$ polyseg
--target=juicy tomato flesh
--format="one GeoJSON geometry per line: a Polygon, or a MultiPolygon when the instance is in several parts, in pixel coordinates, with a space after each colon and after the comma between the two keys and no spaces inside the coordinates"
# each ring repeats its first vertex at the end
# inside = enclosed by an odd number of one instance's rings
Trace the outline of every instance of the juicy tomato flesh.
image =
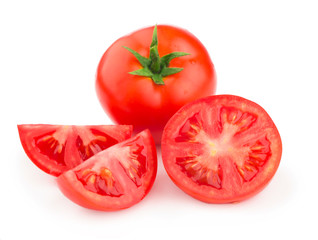
{"type": "Polygon", "coordinates": [[[282,146],[278,131],[268,114],[257,104],[237,96],[221,95],[202,99],[186,106],[177,113],[168,123],[165,129],[162,146],[163,161],[169,175],[179,187],[192,196],[206,202],[233,202],[242,200],[256,194],[268,183],[275,173],[280,161],[282,146]]]}
{"type": "Polygon", "coordinates": [[[132,126],[101,126],[78,126],[35,124],[29,125],[18,125],[18,128],[22,144],[26,153],[33,162],[42,170],[52,175],[57,176],[63,172],[79,164],[99,152],[130,137],[132,133],[132,126]]]}
{"type": "Polygon", "coordinates": [[[146,130],[134,137],[111,147],[95,155],[83,163],[59,176],[57,179],[59,186],[62,191],[69,199],[82,206],[88,208],[105,211],[112,211],[130,207],[138,202],[146,196],[153,184],[156,175],[157,167],[157,162],[155,145],[150,132],[146,130]]]}

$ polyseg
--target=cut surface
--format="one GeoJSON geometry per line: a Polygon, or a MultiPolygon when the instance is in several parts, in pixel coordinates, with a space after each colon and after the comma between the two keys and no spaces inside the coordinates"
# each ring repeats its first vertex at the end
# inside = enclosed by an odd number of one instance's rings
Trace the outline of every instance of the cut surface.
{"type": "MultiPolygon", "coordinates": [[[[39,152],[42,154],[47,156],[58,164],[63,166],[67,166],[64,160],[65,158],[65,154],[66,138],[64,137],[60,137],[59,139],[58,135],[64,130],[58,129],[52,132],[48,132],[42,135],[38,136],[34,138],[34,144],[36,148],[38,148],[39,152]]],[[[68,134],[64,134],[65,137],[68,134]]]]}
{"type": "Polygon", "coordinates": [[[104,132],[94,128],[89,128],[81,126],[77,126],[76,129],[78,135],[76,139],[76,146],[80,155],[84,162],[86,160],[97,153],[109,147],[118,143],[119,141],[112,137],[108,134],[104,132]]]}
{"type": "Polygon", "coordinates": [[[105,149],[131,137],[132,131],[132,127],[123,125],[99,125],[91,126],[59,125],[37,124],[27,124],[23,125],[18,125],[18,128],[21,142],[25,152],[35,165],[47,173],[56,176],[67,170],[76,166],[97,153],[105,149]]]}
{"type": "Polygon", "coordinates": [[[100,152],[81,164],[59,176],[57,180],[60,188],[67,197],[74,202],[84,207],[104,211],[112,211],[130,207],[138,202],[146,196],[154,182],[157,170],[157,158],[155,145],[149,130],[146,130],[134,137],[113,146],[105,150],[100,152]]]}
{"type": "Polygon", "coordinates": [[[277,169],[281,156],[281,142],[279,134],[273,122],[266,112],[257,104],[239,97],[227,95],[221,95],[201,99],[182,108],[168,123],[165,129],[162,144],[162,154],[165,167],[169,175],[181,189],[193,196],[207,202],[231,202],[241,200],[261,190],[272,177],[277,169]]]}

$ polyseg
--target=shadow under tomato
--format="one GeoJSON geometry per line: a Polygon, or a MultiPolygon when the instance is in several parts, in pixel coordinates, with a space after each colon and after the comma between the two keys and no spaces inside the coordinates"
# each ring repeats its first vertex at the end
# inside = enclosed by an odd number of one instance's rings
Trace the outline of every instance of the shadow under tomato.
{"type": "Polygon", "coordinates": [[[273,178],[265,188],[265,189],[253,197],[238,204],[244,206],[248,204],[251,208],[250,208],[252,212],[254,207],[258,208],[262,207],[263,210],[274,210],[283,206],[291,200],[292,196],[295,192],[297,184],[295,184],[295,180],[292,175],[292,173],[285,168],[280,168],[277,172],[273,178]]]}
{"type": "Polygon", "coordinates": [[[158,145],[157,147],[158,161],[158,169],[156,179],[153,187],[149,194],[152,199],[152,201],[159,202],[157,203],[161,205],[164,204],[168,205],[177,206],[176,204],[185,203],[197,202],[199,201],[191,197],[176,186],[172,180],[171,180],[166,171],[163,164],[161,154],[161,149],[158,145]]]}

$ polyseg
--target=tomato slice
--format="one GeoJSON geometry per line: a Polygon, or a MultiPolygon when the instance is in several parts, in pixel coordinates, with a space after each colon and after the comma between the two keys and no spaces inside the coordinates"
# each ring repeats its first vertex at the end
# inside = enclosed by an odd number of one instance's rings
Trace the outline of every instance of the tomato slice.
{"type": "Polygon", "coordinates": [[[78,165],[95,154],[115,144],[131,137],[132,133],[132,126],[126,125],[101,125],[89,126],[61,125],[35,124],[26,124],[24,125],[18,125],[18,129],[21,142],[25,152],[35,165],[45,172],[54,176],[58,176],[63,172],[78,165]]]}
{"type": "Polygon", "coordinates": [[[219,95],[200,99],[181,108],[169,121],[164,130],[162,141],[162,158],[167,173],[177,186],[190,195],[202,201],[213,203],[223,203],[241,201],[254,195],[263,189],[274,175],[279,165],[282,153],[282,143],[278,130],[270,117],[263,108],[255,103],[241,97],[229,95],[219,95]]]}
{"type": "Polygon", "coordinates": [[[145,130],[132,138],[117,144],[95,155],[83,163],[74,168],[63,173],[57,179],[58,185],[64,195],[74,202],[83,207],[96,210],[107,211],[113,211],[130,207],[143,199],[151,189],[155,179],[157,171],[157,157],[155,144],[149,130],[145,130]]]}

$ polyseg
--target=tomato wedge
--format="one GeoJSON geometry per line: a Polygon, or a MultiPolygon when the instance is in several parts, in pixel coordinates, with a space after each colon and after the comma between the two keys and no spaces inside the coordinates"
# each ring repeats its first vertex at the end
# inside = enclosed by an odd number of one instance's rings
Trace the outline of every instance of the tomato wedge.
{"type": "Polygon", "coordinates": [[[145,130],[132,138],[117,144],[95,155],[83,163],[74,168],[63,173],[57,179],[58,185],[64,195],[74,202],[83,207],[96,210],[107,211],[113,211],[130,207],[144,198],[150,190],[154,182],[157,171],[157,157],[155,144],[149,130],[145,130]]]}
{"type": "Polygon", "coordinates": [[[261,191],[273,177],[280,163],[282,152],[282,143],[278,130],[270,117],[262,107],[251,101],[237,96],[227,95],[218,95],[200,99],[184,106],[169,121],[164,130],[162,141],[162,157],[165,169],[170,177],[178,187],[193,197],[205,202],[214,203],[224,203],[241,201],[250,197],[261,191]]]}
{"type": "Polygon", "coordinates": [[[115,144],[131,137],[132,133],[132,126],[126,125],[101,125],[89,126],[61,125],[37,124],[25,124],[23,125],[18,125],[18,129],[21,142],[25,152],[35,165],[45,172],[54,176],[58,176],[63,172],[78,165],[95,154],[115,144]]]}

